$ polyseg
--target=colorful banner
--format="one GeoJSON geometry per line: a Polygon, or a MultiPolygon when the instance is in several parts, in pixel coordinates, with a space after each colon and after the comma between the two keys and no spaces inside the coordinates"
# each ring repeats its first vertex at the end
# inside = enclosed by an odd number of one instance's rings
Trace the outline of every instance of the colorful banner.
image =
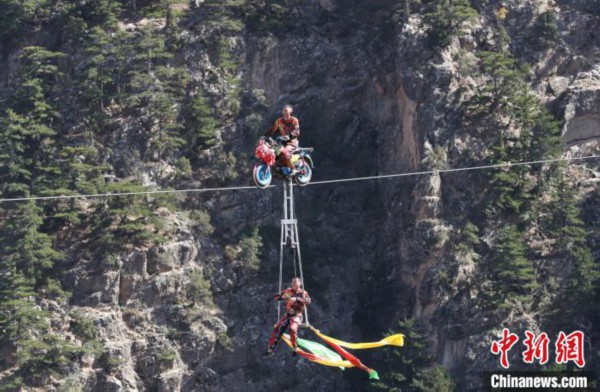
{"type": "MultiPolygon", "coordinates": [[[[304,339],[298,339],[298,343],[297,354],[313,362],[332,367],[337,367],[343,369],[349,367],[356,367],[368,373],[371,380],[380,380],[377,371],[366,366],[357,358],[341,347],[335,342],[340,342],[343,344],[350,344],[348,343],[339,341],[321,334],[315,329],[312,330],[335,350],[337,354],[321,344],[304,339]],[[310,351],[301,350],[303,348],[310,351]]],[[[282,336],[283,341],[291,348],[293,348],[288,335],[286,334],[282,336]]],[[[390,344],[390,343],[365,343],[357,345],[373,345],[373,347],[378,347],[390,344]]],[[[363,346],[361,348],[370,348],[363,346]]]]}
{"type": "Polygon", "coordinates": [[[311,326],[310,325],[311,330],[318,336],[325,341],[332,342],[338,346],[347,348],[352,349],[368,349],[381,347],[389,345],[396,346],[400,347],[404,345],[404,334],[397,334],[389,336],[385,338],[378,342],[358,343],[350,343],[338,340],[328,336],[324,335],[318,330],[311,326]]]}

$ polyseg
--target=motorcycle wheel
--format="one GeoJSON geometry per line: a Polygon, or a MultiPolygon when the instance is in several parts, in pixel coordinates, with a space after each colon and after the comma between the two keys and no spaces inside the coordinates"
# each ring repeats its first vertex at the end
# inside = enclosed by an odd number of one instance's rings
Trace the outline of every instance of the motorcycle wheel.
{"type": "Polygon", "coordinates": [[[271,168],[264,164],[260,163],[255,165],[253,171],[253,179],[257,187],[262,188],[266,188],[271,184],[272,178],[271,168]]]}
{"type": "Polygon", "coordinates": [[[300,170],[304,170],[304,174],[297,174],[294,178],[295,181],[298,186],[304,186],[308,185],[311,180],[312,176],[312,169],[309,164],[308,165],[304,159],[302,159],[302,164],[299,169],[300,170]]]}

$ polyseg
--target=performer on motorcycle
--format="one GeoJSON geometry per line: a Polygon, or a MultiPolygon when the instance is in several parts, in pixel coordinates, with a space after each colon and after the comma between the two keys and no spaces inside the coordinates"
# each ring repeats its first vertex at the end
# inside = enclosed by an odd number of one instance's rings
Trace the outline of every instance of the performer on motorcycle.
{"type": "Polygon", "coordinates": [[[299,144],[298,139],[300,132],[299,119],[293,116],[292,117],[293,109],[291,105],[284,105],[282,112],[283,117],[277,119],[272,128],[264,134],[268,137],[278,132],[286,141],[286,144],[280,153],[281,158],[284,165],[291,169],[290,175],[295,175],[297,171],[291,161],[293,153],[299,144]]]}
{"type": "Polygon", "coordinates": [[[269,340],[266,355],[273,355],[275,347],[279,339],[289,326],[290,330],[290,339],[295,353],[297,349],[297,334],[298,326],[302,323],[304,307],[310,304],[311,300],[308,294],[302,287],[302,283],[300,278],[294,277],[291,282],[291,288],[287,288],[275,296],[275,300],[286,300],[286,310],[285,314],[277,323],[274,328],[269,340]]]}

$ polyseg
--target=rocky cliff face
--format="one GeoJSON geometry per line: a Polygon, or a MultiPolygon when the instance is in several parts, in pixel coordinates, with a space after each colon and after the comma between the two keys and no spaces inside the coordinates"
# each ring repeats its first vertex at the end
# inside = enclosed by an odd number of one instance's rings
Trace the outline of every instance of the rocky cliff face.
{"type": "MultiPolygon", "coordinates": [[[[256,137],[269,125],[284,102],[294,104],[302,126],[302,144],[316,147],[316,180],[471,166],[487,161],[494,129],[464,121],[464,105],[482,80],[466,72],[460,56],[495,45],[497,24],[505,27],[513,56],[531,65],[530,88],[561,122],[565,156],[578,156],[598,152],[600,109],[599,26],[599,1],[506,1],[507,17],[499,21],[497,2],[471,1],[479,16],[464,23],[448,45],[432,49],[427,40],[426,4],[324,0],[292,3],[258,23],[256,13],[265,12],[265,4],[224,10],[243,27],[229,31],[211,22],[216,11],[211,2],[172,5],[182,13],[179,23],[181,45],[171,65],[188,69],[192,85],[207,92],[219,115],[218,145],[200,152],[192,176],[176,186],[250,183],[251,155],[256,137]],[[550,10],[556,15],[560,38],[555,48],[535,49],[529,38],[539,15],[550,10]],[[225,71],[213,46],[217,40],[227,47],[238,67],[225,71]],[[232,109],[232,91],[241,89],[240,110],[232,109]],[[283,19],[275,28],[264,27],[274,17],[283,19]],[[235,165],[226,162],[233,156],[238,157],[235,165]]],[[[166,226],[167,240],[161,244],[132,246],[117,251],[108,266],[105,261],[80,252],[85,246],[66,239],[56,245],[68,254],[62,284],[74,295],[66,302],[45,304],[56,313],[55,329],[78,341],[70,328],[81,318],[92,320],[102,349],[81,359],[68,378],[38,380],[39,390],[158,391],[366,390],[367,382],[350,371],[335,372],[289,356],[282,347],[273,359],[260,358],[277,313],[269,298],[277,288],[278,238],[282,193],[280,185],[274,189],[191,194],[177,199],[177,208],[155,210],[157,216],[166,226]],[[250,266],[241,241],[256,226],[263,243],[259,265],[250,266]]],[[[456,239],[464,230],[465,222],[482,218],[488,180],[483,173],[433,173],[420,176],[332,185],[316,185],[296,190],[306,288],[312,295],[311,321],[319,328],[343,339],[359,341],[379,338],[402,320],[414,318],[423,326],[433,360],[447,368],[462,389],[481,387],[480,371],[498,368],[488,345],[498,327],[507,324],[518,330],[543,328],[553,323],[537,316],[535,310],[509,313],[484,308],[478,299],[482,290],[481,265],[471,253],[457,250],[456,239]]],[[[176,166],[167,159],[140,158],[140,119],[116,115],[117,129],[105,143],[113,145],[107,161],[117,179],[132,177],[147,186],[172,186],[176,166]]],[[[568,169],[592,209],[598,174],[592,162],[573,165],[568,169]]],[[[3,86],[7,92],[18,69],[17,58],[21,45],[5,48],[3,86]]],[[[166,27],[163,18],[133,19],[120,21],[120,29],[133,31],[149,24],[158,31],[166,27]]],[[[74,70],[82,53],[57,38],[53,49],[65,51],[74,70]]],[[[492,242],[498,226],[481,224],[481,242],[492,242]]],[[[6,353],[1,377],[6,379],[18,369],[6,353]]],[[[367,357],[371,366],[394,367],[374,353],[367,357]]],[[[43,41],[34,33],[32,43],[43,41]]]]}

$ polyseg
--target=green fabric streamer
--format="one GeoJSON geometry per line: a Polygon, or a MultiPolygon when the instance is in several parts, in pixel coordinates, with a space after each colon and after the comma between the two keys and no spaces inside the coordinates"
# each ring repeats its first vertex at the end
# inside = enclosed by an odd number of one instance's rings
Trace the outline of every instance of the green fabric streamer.
{"type": "Polygon", "coordinates": [[[372,380],[379,380],[379,376],[377,371],[373,370],[372,369],[369,373],[369,379],[372,380]]]}
{"type": "MultiPolygon", "coordinates": [[[[332,350],[323,345],[309,340],[298,338],[297,340],[300,347],[314,354],[322,357],[329,360],[338,361],[342,361],[343,359],[342,357],[332,350]]],[[[339,369],[344,370],[344,367],[339,367],[339,369]]],[[[285,336],[289,338],[287,334],[285,336]]]]}

